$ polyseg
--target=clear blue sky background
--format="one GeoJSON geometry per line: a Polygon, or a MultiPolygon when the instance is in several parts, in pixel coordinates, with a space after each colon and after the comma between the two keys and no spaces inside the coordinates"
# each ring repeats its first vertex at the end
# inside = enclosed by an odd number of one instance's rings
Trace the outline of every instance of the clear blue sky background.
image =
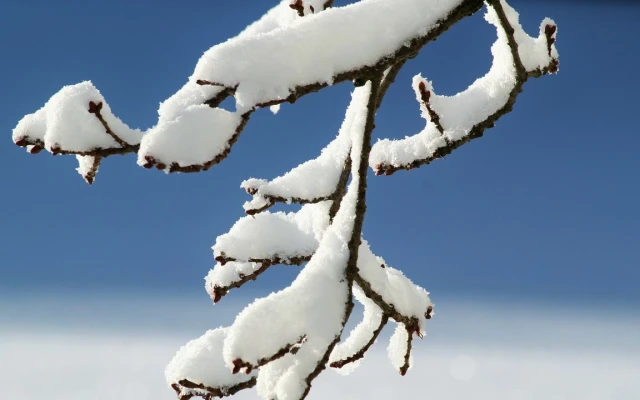
{"type": "MultiPolygon", "coordinates": [[[[5,294],[54,293],[93,290],[111,294],[137,292],[151,296],[171,294],[204,296],[203,278],[214,263],[210,247],[243,213],[242,202],[249,198],[238,186],[247,177],[273,178],[315,155],[335,136],[349,99],[350,84],[342,84],[283,107],[277,117],[266,111],[257,113],[227,160],[206,173],[171,176],[137,167],[134,156],[110,158],[104,161],[94,186],[88,187],[76,172],[74,157],[31,156],[11,143],[11,130],[23,115],[35,111],[62,86],[92,79],[120,118],[133,127],[148,128],[155,123],[158,103],[177,90],[191,73],[198,58],[209,47],[235,34],[276,2],[272,1],[88,1],[3,0],[0,4],[0,132],[5,133],[0,145],[0,292],[5,294]]],[[[635,309],[640,305],[640,135],[638,124],[640,9],[631,2],[527,1],[513,1],[528,32],[537,33],[540,19],[550,15],[559,25],[560,74],[528,82],[513,111],[482,137],[432,165],[389,177],[371,177],[365,234],[375,252],[432,292],[435,301],[442,297],[497,298],[509,302],[525,300],[572,304],[588,308],[596,303],[635,309]]],[[[451,29],[408,64],[387,97],[377,122],[376,137],[405,137],[424,127],[409,81],[418,72],[433,80],[438,93],[454,94],[488,70],[495,33],[479,13],[451,29]]],[[[277,267],[240,291],[249,294],[282,288],[295,274],[295,267],[277,267]]]]}

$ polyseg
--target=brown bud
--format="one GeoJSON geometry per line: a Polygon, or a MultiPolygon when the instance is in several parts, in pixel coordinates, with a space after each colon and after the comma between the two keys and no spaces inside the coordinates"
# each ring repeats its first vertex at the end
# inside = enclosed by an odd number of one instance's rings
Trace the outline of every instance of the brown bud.
{"type": "Polygon", "coordinates": [[[222,290],[219,289],[222,289],[218,287],[214,287],[212,295],[212,298],[214,303],[218,303],[221,300],[222,296],[222,290]]]}
{"type": "Polygon", "coordinates": [[[232,371],[233,374],[237,374],[240,370],[242,366],[242,361],[239,359],[235,359],[237,360],[233,360],[233,363],[234,367],[232,371]]]}
{"type": "Polygon", "coordinates": [[[166,164],[160,163],[159,162],[156,166],[156,167],[158,170],[162,170],[166,169],[166,164]]]}
{"type": "Polygon", "coordinates": [[[422,81],[421,81],[418,86],[422,102],[426,105],[429,101],[431,93],[426,88],[426,84],[422,81]]]}
{"type": "Polygon", "coordinates": [[[557,31],[557,26],[548,24],[548,25],[545,26],[545,35],[549,37],[556,33],[556,29],[557,31]]]}
{"type": "Polygon", "coordinates": [[[95,113],[93,114],[100,112],[103,106],[103,104],[102,102],[96,103],[92,101],[90,101],[89,104],[88,112],[91,113],[95,113]]]}
{"type": "Polygon", "coordinates": [[[38,145],[34,145],[34,146],[30,148],[29,152],[31,153],[29,154],[36,154],[40,153],[43,149],[44,148],[38,145]]]}
{"type": "Polygon", "coordinates": [[[21,137],[13,143],[20,147],[24,147],[28,144],[27,143],[26,137],[21,137]]]}
{"type": "Polygon", "coordinates": [[[144,168],[148,169],[152,168],[155,162],[154,158],[148,155],[144,157],[144,158],[146,162],[143,165],[144,168]]]}
{"type": "Polygon", "coordinates": [[[60,154],[61,149],[59,145],[57,144],[53,144],[55,145],[51,146],[49,150],[54,156],[60,154]]]}
{"type": "Polygon", "coordinates": [[[425,314],[425,318],[427,319],[431,319],[432,317],[433,308],[434,307],[430,306],[427,308],[427,312],[425,314]]]}
{"type": "Polygon", "coordinates": [[[223,253],[220,255],[215,257],[214,260],[220,263],[221,266],[225,265],[227,262],[227,260],[223,253]]]}

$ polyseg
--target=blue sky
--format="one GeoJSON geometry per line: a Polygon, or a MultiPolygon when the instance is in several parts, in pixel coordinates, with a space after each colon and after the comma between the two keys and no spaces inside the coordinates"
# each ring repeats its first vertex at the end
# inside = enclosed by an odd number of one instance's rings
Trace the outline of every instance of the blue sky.
{"type": "MultiPolygon", "coordinates": [[[[77,174],[72,157],[32,156],[11,144],[10,132],[22,115],[35,111],[61,86],[91,79],[121,119],[134,127],[147,128],[155,124],[157,105],[183,84],[203,51],[235,34],[270,6],[270,2],[155,1],[63,2],[5,0],[0,6],[0,84],[4,100],[0,120],[5,139],[0,148],[2,192],[0,203],[0,290],[6,293],[66,293],[80,289],[110,293],[136,292],[161,296],[168,293],[203,296],[203,278],[213,263],[210,245],[242,215],[242,202],[249,198],[238,186],[247,177],[272,178],[313,156],[337,133],[351,89],[347,83],[304,98],[294,105],[284,105],[277,117],[266,111],[256,114],[228,159],[205,174],[170,176],[138,167],[133,157],[111,157],[104,162],[93,187],[88,187],[77,174]]],[[[640,165],[637,117],[638,56],[629,40],[640,36],[640,7],[623,2],[513,2],[527,31],[536,34],[540,19],[550,15],[558,24],[558,46],[561,56],[561,74],[528,82],[513,111],[483,137],[430,166],[388,177],[371,177],[365,235],[375,252],[432,292],[433,298],[459,297],[559,303],[588,307],[594,302],[636,308],[640,301],[640,223],[638,174],[640,165]]],[[[454,27],[407,65],[388,96],[378,118],[375,137],[404,137],[423,128],[409,79],[418,72],[433,80],[438,93],[457,92],[488,70],[494,32],[479,13],[454,27]]],[[[295,267],[276,268],[242,291],[249,295],[282,287],[295,275],[295,267]]]]}
{"type": "MultiPolygon", "coordinates": [[[[120,118],[133,127],[147,128],[155,124],[157,105],[183,85],[204,50],[234,35],[276,2],[272,1],[88,1],[3,0],[0,4],[0,82],[3,100],[0,112],[0,164],[0,366],[0,383],[9,399],[136,400],[175,398],[163,381],[161,371],[180,345],[210,329],[226,323],[253,298],[286,286],[298,270],[294,267],[276,267],[213,307],[204,290],[204,277],[214,263],[210,247],[243,214],[242,203],[249,198],[238,186],[246,177],[272,178],[313,157],[337,134],[352,87],[344,83],[282,107],[277,117],[266,111],[256,113],[227,160],[204,174],[170,175],[137,167],[134,157],[111,157],[103,163],[94,186],[88,187],[74,170],[76,163],[73,157],[31,156],[11,143],[11,131],[21,117],[38,109],[62,86],[91,79],[120,118]]],[[[638,99],[640,84],[636,38],[640,37],[640,6],[630,1],[512,1],[529,33],[536,33],[542,17],[553,17],[559,26],[560,74],[528,82],[513,111],[481,138],[429,166],[387,177],[370,177],[365,235],[373,250],[431,292],[438,314],[429,326],[428,340],[415,344],[416,367],[402,380],[384,359],[385,344],[376,344],[361,369],[346,381],[330,373],[320,375],[310,398],[378,399],[420,395],[441,399],[577,400],[630,399],[639,396],[640,350],[636,336],[640,325],[640,215],[638,99]]],[[[409,81],[417,72],[434,81],[437,93],[454,94],[488,71],[495,34],[479,13],[452,28],[407,65],[391,89],[378,116],[375,138],[410,136],[424,127],[409,81]]]]}

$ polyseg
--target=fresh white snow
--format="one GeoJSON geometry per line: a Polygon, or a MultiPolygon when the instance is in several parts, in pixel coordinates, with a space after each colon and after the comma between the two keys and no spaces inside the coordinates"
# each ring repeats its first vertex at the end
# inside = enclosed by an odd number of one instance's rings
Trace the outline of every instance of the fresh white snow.
{"type": "MultiPolygon", "coordinates": [[[[226,393],[227,389],[256,377],[258,394],[264,399],[293,400],[302,398],[309,385],[308,380],[338,338],[344,339],[331,351],[329,363],[350,358],[370,342],[374,333],[388,317],[395,318],[396,328],[387,349],[392,365],[404,373],[408,344],[414,335],[423,337],[432,307],[428,292],[374,254],[364,239],[358,249],[358,274],[362,288],[347,279],[348,244],[353,234],[361,178],[358,174],[372,86],[370,81],[354,90],[338,135],[321,151],[320,155],[271,180],[251,178],[240,185],[253,197],[243,206],[249,215],[238,220],[227,233],[218,237],[212,249],[218,264],[207,274],[205,285],[209,294],[242,284],[247,276],[258,274],[272,263],[305,263],[291,286],[249,304],[229,327],[213,329],[182,347],[166,368],[167,383],[178,386],[184,395],[204,395],[208,389],[187,388],[179,383],[184,380],[226,393]],[[351,284],[353,295],[364,307],[363,319],[347,336],[343,331],[351,284]],[[329,211],[347,160],[351,159],[351,181],[330,224],[329,211]],[[277,201],[304,203],[298,212],[269,212],[264,210],[277,201]]],[[[159,105],[157,124],[145,132],[129,128],[113,114],[107,102],[90,81],[64,87],[39,110],[24,117],[13,131],[12,140],[34,154],[43,148],[53,153],[75,154],[79,164],[77,171],[88,181],[92,182],[101,158],[95,151],[130,152],[137,147],[138,165],[153,165],[168,172],[178,168],[198,170],[224,158],[254,109],[268,106],[277,115],[281,104],[302,85],[333,84],[337,75],[378,63],[415,39],[428,33],[463,0],[365,0],[323,11],[325,0],[283,0],[237,36],[206,51],[196,65],[192,76],[178,91],[159,105]],[[209,105],[224,95],[235,97],[234,112],[209,105]],[[291,6],[303,8],[303,18],[291,6]]],[[[497,40],[492,47],[493,63],[488,73],[454,96],[436,95],[432,83],[417,74],[412,83],[426,126],[420,133],[400,140],[382,140],[374,145],[368,161],[372,169],[382,165],[401,167],[433,156],[438,149],[465,138],[473,128],[506,105],[517,83],[518,73],[509,40],[494,9],[489,6],[485,19],[497,28],[497,40]]],[[[514,9],[500,1],[513,28],[518,54],[527,73],[543,69],[559,56],[549,40],[548,26],[553,26],[551,37],[555,41],[555,22],[545,18],[535,39],[524,32],[514,9]]],[[[361,361],[343,367],[340,372],[351,372],[361,361]]]]}

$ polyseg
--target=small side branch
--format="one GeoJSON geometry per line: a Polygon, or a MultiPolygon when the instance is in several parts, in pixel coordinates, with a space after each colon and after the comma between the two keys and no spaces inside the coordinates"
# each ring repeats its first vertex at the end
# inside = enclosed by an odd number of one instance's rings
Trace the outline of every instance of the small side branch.
{"type": "Polygon", "coordinates": [[[335,361],[329,365],[333,368],[341,368],[349,364],[359,360],[363,358],[365,354],[368,350],[376,341],[379,335],[387,323],[389,318],[387,315],[383,315],[380,322],[379,326],[372,332],[369,341],[365,345],[352,355],[341,360],[335,361]]]}
{"type": "MultiPolygon", "coordinates": [[[[256,280],[259,276],[269,268],[272,264],[265,263],[260,265],[261,266],[252,272],[253,273],[248,274],[238,273],[238,279],[224,286],[217,285],[213,285],[209,290],[209,294],[214,303],[218,303],[222,298],[227,295],[230,290],[241,287],[247,282],[256,280]]],[[[221,264],[217,268],[223,267],[221,264]]]]}
{"type": "MultiPolygon", "coordinates": [[[[228,141],[225,149],[210,160],[204,163],[183,166],[174,161],[169,165],[157,160],[153,157],[148,155],[144,157],[145,162],[142,166],[147,169],[150,169],[154,167],[159,170],[168,170],[169,173],[179,172],[184,173],[193,173],[207,170],[224,160],[229,154],[233,146],[237,141],[241,133],[244,129],[249,120],[250,117],[254,110],[251,110],[242,115],[240,121],[231,137],[228,141]]],[[[205,103],[213,107],[209,102],[221,102],[225,99],[216,97],[209,100],[205,103]]]]}
{"type": "Polygon", "coordinates": [[[89,103],[88,112],[95,115],[97,119],[98,119],[105,129],[106,133],[116,141],[123,149],[131,147],[131,145],[122,139],[116,134],[112,130],[101,114],[101,111],[103,107],[103,102],[96,103],[91,100],[89,103]]]}
{"type": "Polygon", "coordinates": [[[350,157],[347,157],[344,167],[335,190],[332,196],[333,201],[330,207],[329,212],[329,220],[331,224],[340,207],[343,198],[346,193],[347,184],[350,174],[352,162],[350,157]]]}
{"type": "MultiPolygon", "coordinates": [[[[264,258],[260,259],[256,258],[250,258],[245,262],[251,262],[264,264],[269,265],[275,265],[279,264],[284,265],[300,265],[310,260],[313,254],[307,255],[298,255],[294,256],[282,257],[275,255],[270,258],[264,258]]],[[[224,265],[228,262],[235,261],[239,261],[233,258],[228,257],[223,253],[218,256],[214,259],[222,265],[224,265]]]]}
{"type": "Polygon", "coordinates": [[[398,74],[409,58],[401,59],[401,60],[394,64],[386,70],[382,81],[376,103],[376,109],[379,109],[385,96],[387,91],[394,82],[398,74]]]}
{"type": "Polygon", "coordinates": [[[376,305],[382,309],[383,313],[397,322],[405,325],[408,329],[412,329],[413,332],[419,332],[419,322],[416,317],[408,316],[401,314],[393,305],[386,302],[381,295],[374,290],[369,282],[363,278],[360,274],[356,274],[354,282],[360,287],[367,297],[373,301],[376,305]]]}
{"type": "MultiPolygon", "coordinates": [[[[514,69],[513,76],[515,82],[507,95],[504,103],[492,113],[482,120],[468,127],[458,127],[457,129],[465,132],[464,136],[458,136],[454,139],[450,139],[445,136],[446,129],[441,122],[441,116],[433,108],[429,102],[432,93],[423,85],[419,86],[420,95],[432,121],[445,140],[434,149],[430,150],[428,155],[414,160],[392,165],[385,158],[380,162],[378,157],[372,165],[377,175],[390,175],[400,170],[410,170],[428,164],[437,159],[442,158],[469,141],[483,136],[485,130],[493,127],[498,119],[512,111],[518,96],[522,91],[524,85],[529,78],[536,78],[546,74],[557,73],[559,62],[553,46],[555,42],[556,26],[550,22],[543,26],[542,33],[545,37],[548,60],[540,61],[548,64],[539,67],[525,66],[519,52],[520,48],[515,35],[516,30],[509,20],[500,0],[489,0],[488,4],[494,11],[499,22],[499,27],[504,33],[514,69]]],[[[473,113],[472,109],[464,112],[473,113]]]]}
{"type": "Polygon", "coordinates": [[[245,190],[249,195],[254,196],[254,201],[246,203],[251,205],[244,208],[247,215],[256,215],[268,209],[277,203],[293,203],[302,205],[319,203],[325,201],[332,201],[329,214],[331,221],[338,210],[342,199],[346,191],[346,184],[350,175],[351,161],[348,156],[336,185],[334,192],[329,195],[311,198],[307,197],[286,197],[273,194],[261,194],[258,187],[249,185],[245,186],[245,190]],[[256,198],[264,201],[255,202],[256,198]]]}
{"type": "MultiPolygon", "coordinates": [[[[208,292],[214,303],[219,302],[223,297],[227,295],[230,290],[241,287],[247,282],[256,280],[259,276],[272,266],[277,264],[286,265],[300,265],[310,260],[311,255],[307,256],[294,257],[283,259],[276,257],[269,259],[250,259],[247,263],[255,263],[260,266],[249,273],[238,272],[238,278],[229,283],[222,285],[215,283],[208,283],[208,292]]],[[[227,268],[231,266],[224,266],[230,262],[234,262],[235,260],[222,255],[215,258],[219,263],[215,268],[227,268]]]]}
{"type": "MultiPolygon", "coordinates": [[[[267,202],[262,206],[257,208],[253,208],[245,210],[246,214],[250,215],[254,215],[259,213],[268,209],[277,203],[292,203],[304,205],[305,204],[313,204],[329,200],[333,200],[335,194],[331,194],[333,195],[327,196],[314,198],[310,199],[298,197],[285,198],[285,197],[274,195],[264,195],[263,197],[267,202]]],[[[249,187],[246,190],[248,194],[253,195],[257,194],[257,189],[249,187]]]]}
{"type": "Polygon", "coordinates": [[[406,374],[410,367],[410,362],[412,345],[413,337],[413,332],[409,326],[404,326],[407,331],[407,337],[406,348],[404,356],[404,364],[400,367],[399,371],[402,376],[406,375],[406,374]]]}
{"type": "Polygon", "coordinates": [[[170,386],[176,391],[179,400],[189,400],[194,397],[201,397],[207,400],[211,400],[215,397],[225,397],[232,396],[242,390],[254,387],[258,381],[256,377],[252,377],[251,379],[233,386],[223,387],[211,387],[198,383],[193,382],[187,379],[183,379],[179,382],[170,386]]]}
{"type": "Polygon", "coordinates": [[[239,359],[234,360],[233,363],[234,367],[232,371],[233,374],[238,374],[243,368],[248,375],[254,368],[258,368],[278,359],[290,353],[292,354],[296,354],[301,345],[305,342],[307,336],[301,336],[297,342],[288,344],[280,349],[274,354],[270,356],[259,359],[255,365],[252,364],[239,359]]]}
{"type": "Polygon", "coordinates": [[[440,118],[438,114],[431,106],[429,102],[431,96],[431,92],[427,88],[425,82],[419,82],[418,89],[422,104],[428,112],[430,120],[436,127],[436,128],[443,136],[445,131],[441,123],[440,118]]]}

